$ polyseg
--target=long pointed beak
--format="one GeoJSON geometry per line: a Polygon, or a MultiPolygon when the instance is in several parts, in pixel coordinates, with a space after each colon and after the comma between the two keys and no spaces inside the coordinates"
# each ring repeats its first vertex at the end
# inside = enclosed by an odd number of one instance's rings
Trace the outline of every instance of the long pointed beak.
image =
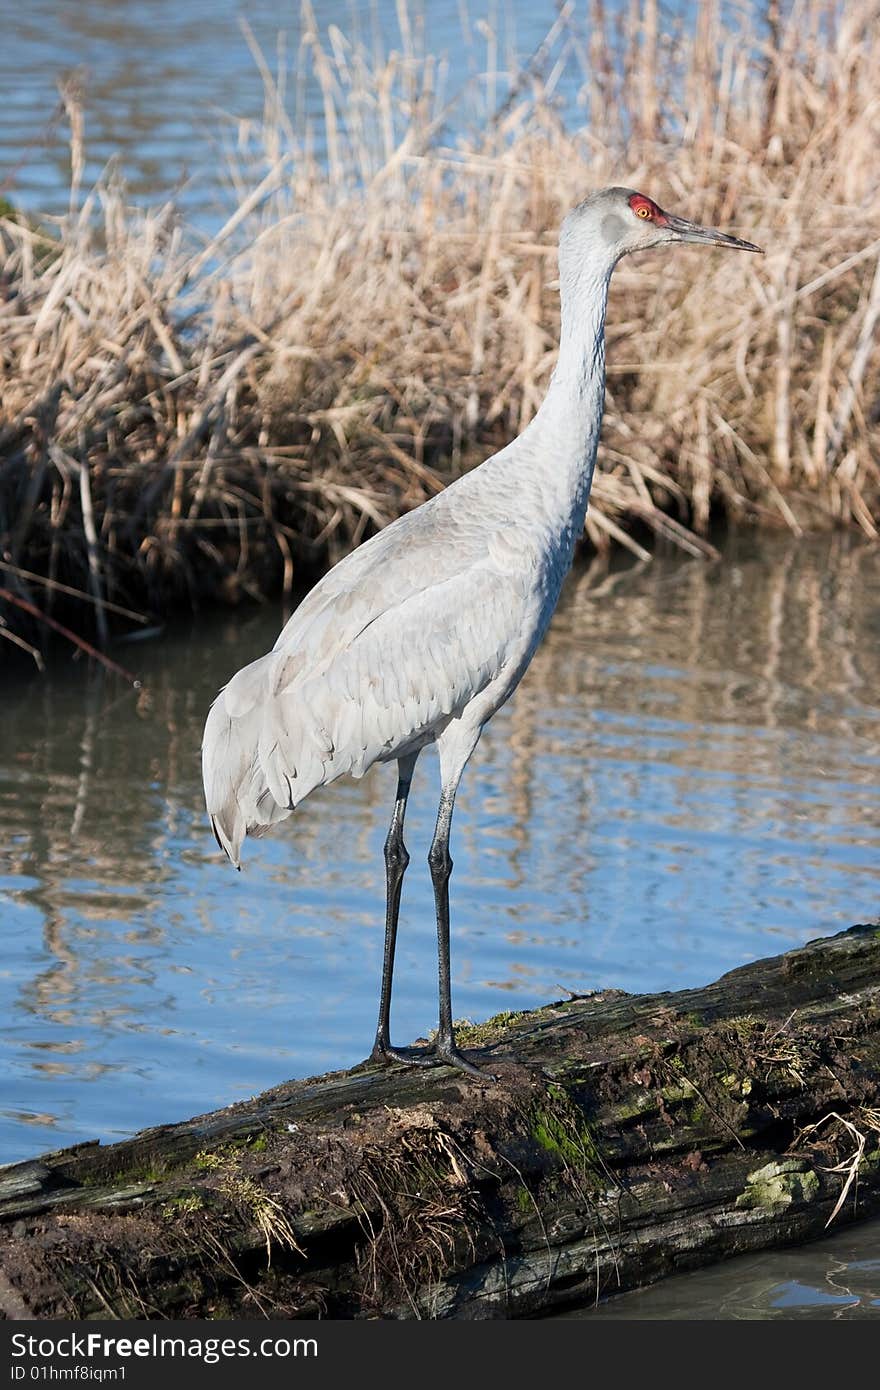
{"type": "Polygon", "coordinates": [[[675,233],[676,239],[685,242],[703,243],[763,254],[762,248],[754,244],[714,229],[706,228],[682,218],[669,214],[665,214],[667,228],[675,233]]]}

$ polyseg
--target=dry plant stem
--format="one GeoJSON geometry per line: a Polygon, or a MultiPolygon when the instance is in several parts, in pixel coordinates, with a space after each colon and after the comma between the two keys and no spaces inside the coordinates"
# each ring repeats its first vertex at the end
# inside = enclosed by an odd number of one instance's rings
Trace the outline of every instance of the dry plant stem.
{"type": "Polygon", "coordinates": [[[878,257],[875,273],[859,334],[859,339],[835,418],[829,432],[826,457],[826,467],[833,467],[837,460],[842,441],[846,433],[858,401],[864,376],[872,353],[877,350],[877,328],[880,321],[880,257],[878,257]]]}
{"type": "MultiPolygon", "coordinates": [[[[138,678],[115,662],[84,639],[18,595],[14,594],[5,587],[0,587],[0,599],[26,612],[40,624],[51,628],[99,663],[106,669],[136,687],[140,684],[138,678]]],[[[29,654],[33,656],[38,666],[42,668],[42,661],[35,649],[28,647],[29,654]]],[[[15,635],[0,629],[0,633],[14,641],[19,641],[15,635]]]]}
{"type": "MultiPolygon", "coordinates": [[[[460,68],[476,74],[460,92],[444,62],[418,49],[418,26],[400,1],[403,54],[380,55],[323,28],[307,5],[289,111],[282,80],[245,30],[267,88],[264,120],[243,127],[228,166],[235,200],[216,235],[199,244],[172,203],[149,213],[132,210],[117,182],[86,189],[81,96],[64,91],[71,146],[70,212],[55,229],[0,217],[0,558],[45,580],[91,593],[93,604],[62,615],[103,646],[116,608],[163,610],[184,600],[296,589],[350,547],[505,442],[531,418],[547,387],[559,334],[554,249],[560,217],[591,188],[615,182],[643,188],[674,209],[744,233],[767,248],[766,262],[682,248],[656,277],[648,260],[620,268],[608,320],[608,404],[587,536],[599,550],[623,543],[643,559],[646,528],[703,557],[716,553],[700,534],[720,511],[801,532],[820,525],[853,525],[874,539],[880,530],[880,182],[878,178],[880,27],[875,0],[743,11],[709,0],[670,42],[668,15],[651,0],[627,8],[563,5],[545,38],[503,91],[495,80],[501,35],[491,33],[460,68]],[[553,105],[566,82],[585,96],[569,126],[553,105]],[[318,84],[320,118],[306,114],[305,81],[318,84]]],[[[36,629],[10,604],[5,629],[32,646],[36,629]]],[[[49,594],[21,575],[14,590],[40,609],[49,594]]]]}

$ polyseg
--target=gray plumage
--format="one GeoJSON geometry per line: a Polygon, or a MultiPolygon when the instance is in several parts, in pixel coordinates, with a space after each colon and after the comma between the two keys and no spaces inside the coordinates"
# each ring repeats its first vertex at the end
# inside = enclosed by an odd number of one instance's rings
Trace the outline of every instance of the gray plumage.
{"type": "Polygon", "coordinates": [[[672,217],[630,189],[607,189],[588,198],[565,219],[560,236],[561,343],[557,365],[542,407],[521,435],[473,471],[363,544],[334,567],[301,602],[269,653],[235,674],[211,708],[203,737],[203,772],[207,807],[218,842],[237,866],[246,834],[258,835],[293,812],[312,790],[347,774],[360,778],[375,761],[399,761],[398,803],[387,848],[386,965],[375,1057],[403,1057],[388,1041],[388,1010],[400,888],[407,858],[402,839],[403,815],[415,760],[423,746],[437,742],[441,775],[441,810],[431,859],[441,936],[441,1029],[435,1054],[472,1071],[455,1048],[448,997],[448,945],[444,1004],[443,932],[448,936],[449,821],[460,776],[486,723],[518,685],[549,623],[583,525],[596,456],[604,397],[604,323],[609,280],[617,260],[629,251],[669,241],[694,240],[759,249],[672,217]]]}

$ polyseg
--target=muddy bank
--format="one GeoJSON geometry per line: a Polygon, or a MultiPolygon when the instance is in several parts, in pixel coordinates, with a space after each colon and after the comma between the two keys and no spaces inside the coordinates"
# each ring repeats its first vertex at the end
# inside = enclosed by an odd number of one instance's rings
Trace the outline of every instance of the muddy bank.
{"type": "Polygon", "coordinates": [[[448,1071],[361,1068],[275,1089],[244,1103],[181,1124],[151,1129],[110,1147],[89,1143],[0,1170],[0,1310],[8,1317],[169,1316],[520,1317],[630,1288],[731,1255],[819,1236],[827,1226],[880,1211],[880,929],[865,926],[732,972],[707,988],[649,997],[609,993],[573,999],[524,1015],[502,1015],[461,1038],[496,1081],[482,1084],[448,1071]]]}

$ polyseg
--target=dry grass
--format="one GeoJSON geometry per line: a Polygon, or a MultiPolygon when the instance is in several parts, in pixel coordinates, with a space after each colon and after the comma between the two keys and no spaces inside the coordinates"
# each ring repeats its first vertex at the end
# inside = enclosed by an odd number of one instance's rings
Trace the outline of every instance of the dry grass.
{"type": "MultiPolygon", "coordinates": [[[[0,635],[33,644],[24,603],[35,603],[103,643],[121,608],[166,609],[179,599],[291,588],[516,433],[537,409],[554,363],[558,317],[554,244],[561,215],[590,189],[613,181],[644,188],[673,209],[744,234],[767,248],[765,259],[688,250],[622,264],[611,297],[607,415],[587,531],[597,547],[618,539],[640,550],[647,527],[698,552],[715,510],[792,528],[853,523],[874,538],[880,526],[880,183],[878,179],[880,4],[810,0],[729,19],[715,2],[700,5],[694,31],[670,30],[664,8],[648,0],[622,11],[593,0],[588,10],[565,4],[547,42],[501,100],[488,80],[467,85],[471,134],[450,141],[447,104],[455,87],[443,60],[417,52],[405,27],[402,51],[376,60],[334,30],[322,39],[308,9],[294,71],[318,84],[323,117],[310,123],[298,90],[289,101],[267,68],[264,121],[240,128],[229,171],[237,210],[210,244],[197,247],[174,207],[134,212],[112,181],[82,195],[81,119],[71,97],[72,209],[50,245],[42,231],[8,216],[0,221],[6,263],[0,279],[0,585],[0,635]],[[560,83],[578,82],[578,122],[562,121],[556,102],[560,83]]],[[[490,35],[485,67],[497,65],[490,35]]]]}

